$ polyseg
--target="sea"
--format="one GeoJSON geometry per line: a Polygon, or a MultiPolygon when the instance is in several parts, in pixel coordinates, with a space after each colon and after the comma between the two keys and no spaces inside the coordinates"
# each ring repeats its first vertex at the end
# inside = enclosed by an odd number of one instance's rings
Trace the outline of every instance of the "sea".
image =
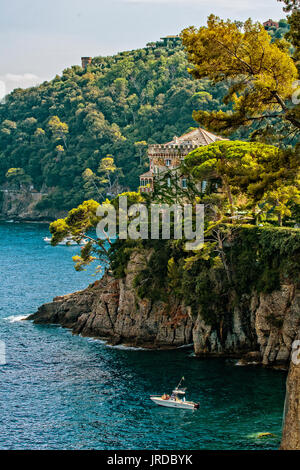
{"type": "Polygon", "coordinates": [[[49,246],[42,238],[49,235],[48,224],[4,222],[0,223],[0,375],[0,449],[23,449],[174,450],[254,450],[277,449],[280,444],[286,375],[285,371],[266,369],[254,366],[238,367],[235,359],[201,359],[194,357],[192,348],[181,348],[170,351],[157,351],[129,348],[122,346],[111,347],[102,341],[73,335],[69,330],[56,325],[36,325],[24,319],[43,303],[51,301],[53,297],[82,289],[97,279],[94,267],[82,272],[75,272],[72,258],[80,249],[76,246],[49,246]],[[169,393],[184,375],[188,399],[201,403],[199,410],[181,410],[157,406],[148,398],[152,394],[169,393]],[[259,437],[260,433],[271,433],[265,437],[259,437]]]}

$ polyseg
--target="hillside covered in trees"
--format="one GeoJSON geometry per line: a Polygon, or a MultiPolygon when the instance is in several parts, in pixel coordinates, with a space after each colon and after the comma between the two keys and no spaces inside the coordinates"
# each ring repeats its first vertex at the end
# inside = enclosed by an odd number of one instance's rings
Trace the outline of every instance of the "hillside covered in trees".
{"type": "MultiPolygon", "coordinates": [[[[165,142],[197,125],[191,116],[194,110],[210,111],[217,110],[227,111],[230,107],[221,101],[228,90],[224,83],[212,85],[207,79],[195,80],[188,72],[188,62],[180,40],[154,42],[142,49],[120,53],[111,57],[96,57],[86,69],[76,65],[64,70],[61,76],[57,76],[51,81],[26,90],[18,89],[9,95],[0,107],[0,186],[12,188],[26,188],[33,187],[37,190],[45,189],[49,193],[39,204],[40,208],[70,209],[88,197],[101,201],[111,190],[116,192],[121,188],[136,189],[138,185],[138,176],[147,167],[146,154],[147,144],[165,142]]],[[[230,138],[248,139],[249,129],[239,129],[230,138]]],[[[281,33],[286,32],[286,27],[282,24],[281,33]]]]}

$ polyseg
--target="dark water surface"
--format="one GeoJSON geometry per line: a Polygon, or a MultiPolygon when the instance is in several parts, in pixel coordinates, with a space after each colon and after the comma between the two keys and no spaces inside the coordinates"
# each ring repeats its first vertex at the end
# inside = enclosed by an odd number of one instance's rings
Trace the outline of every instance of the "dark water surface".
{"type": "Polygon", "coordinates": [[[7,449],[239,449],[277,449],[280,441],[285,376],[283,372],[247,367],[236,367],[234,361],[213,359],[201,360],[191,357],[191,351],[185,349],[161,352],[106,347],[99,341],[70,335],[69,331],[56,326],[38,326],[20,319],[35,311],[39,305],[59,295],[81,289],[94,280],[90,272],[76,273],[71,258],[78,251],[77,247],[50,247],[41,239],[48,234],[47,225],[4,223],[0,225],[0,339],[7,344],[7,365],[0,365],[0,449],[7,449]],[[170,391],[181,375],[185,376],[190,399],[201,402],[200,411],[176,410],[155,406],[148,398],[150,394],[170,391]],[[271,432],[277,437],[262,439],[256,438],[259,432],[271,432]]]}

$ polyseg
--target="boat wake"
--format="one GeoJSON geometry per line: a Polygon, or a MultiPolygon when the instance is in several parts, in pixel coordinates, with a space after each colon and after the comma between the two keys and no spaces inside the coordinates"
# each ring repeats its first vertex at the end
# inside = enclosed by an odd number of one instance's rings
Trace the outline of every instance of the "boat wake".
{"type": "Polygon", "coordinates": [[[109,348],[123,350],[129,350],[138,351],[142,350],[145,351],[150,350],[147,348],[130,346],[127,346],[123,344],[113,345],[109,344],[107,341],[99,339],[100,338],[87,338],[86,337],[87,341],[94,342],[98,342],[109,348]]]}
{"type": "Polygon", "coordinates": [[[149,350],[149,349],[141,347],[128,346],[120,344],[118,345],[111,345],[106,343],[106,346],[110,348],[122,350],[128,350],[139,351],[143,350],[144,351],[149,350]]]}
{"type": "Polygon", "coordinates": [[[4,320],[6,320],[10,322],[11,323],[19,322],[26,319],[29,316],[27,315],[12,315],[14,316],[5,317],[4,320]]]}

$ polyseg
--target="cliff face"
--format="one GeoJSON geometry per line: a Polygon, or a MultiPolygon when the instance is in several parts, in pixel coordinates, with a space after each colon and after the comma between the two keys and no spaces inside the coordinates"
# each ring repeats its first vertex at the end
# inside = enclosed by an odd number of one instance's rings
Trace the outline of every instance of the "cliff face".
{"type": "Polygon", "coordinates": [[[194,323],[193,332],[193,338],[195,353],[199,355],[208,354],[246,354],[244,361],[258,361],[265,365],[288,365],[292,344],[299,330],[300,322],[300,291],[292,284],[281,285],[281,289],[270,294],[253,294],[249,296],[244,296],[237,305],[233,305],[229,321],[222,322],[215,327],[206,324],[200,311],[194,323]]]}
{"type": "Polygon", "coordinates": [[[299,330],[300,320],[300,291],[290,284],[282,285],[280,290],[269,294],[255,294],[243,297],[239,303],[234,302],[231,310],[225,320],[216,325],[206,323],[200,305],[198,316],[193,316],[189,307],[171,297],[168,303],[139,299],[133,286],[133,281],[137,274],[145,265],[146,259],[139,253],[132,256],[127,268],[127,273],[124,279],[115,279],[108,274],[85,290],[64,296],[55,298],[53,302],[41,306],[38,311],[29,318],[38,323],[58,323],[71,329],[75,334],[103,338],[114,344],[121,343],[152,348],[176,347],[194,343],[195,355],[223,355],[241,357],[241,363],[259,362],[265,365],[288,366],[291,346],[299,330]]]}
{"type": "Polygon", "coordinates": [[[126,277],[122,280],[117,280],[107,274],[100,280],[85,290],[64,296],[55,298],[53,302],[41,306],[38,312],[28,317],[38,323],[58,323],[71,329],[76,334],[106,339],[113,344],[123,343],[129,345],[153,348],[165,348],[176,347],[192,343],[192,332],[193,322],[188,313],[188,309],[175,302],[168,305],[161,302],[153,303],[147,300],[138,300],[133,285],[133,280],[137,273],[144,265],[144,259],[139,255],[135,255],[128,264],[126,277]]]}
{"type": "Polygon", "coordinates": [[[300,333],[298,336],[298,343],[293,352],[292,359],[286,385],[286,393],[284,417],[284,422],[281,446],[281,450],[300,450],[300,345],[300,333]]]}
{"type": "Polygon", "coordinates": [[[59,217],[63,217],[67,214],[64,212],[59,213],[58,211],[52,209],[38,210],[36,208],[37,203],[42,200],[43,194],[38,192],[3,190],[0,206],[0,218],[5,219],[23,220],[30,221],[30,220],[37,221],[46,221],[53,220],[59,217]]]}

